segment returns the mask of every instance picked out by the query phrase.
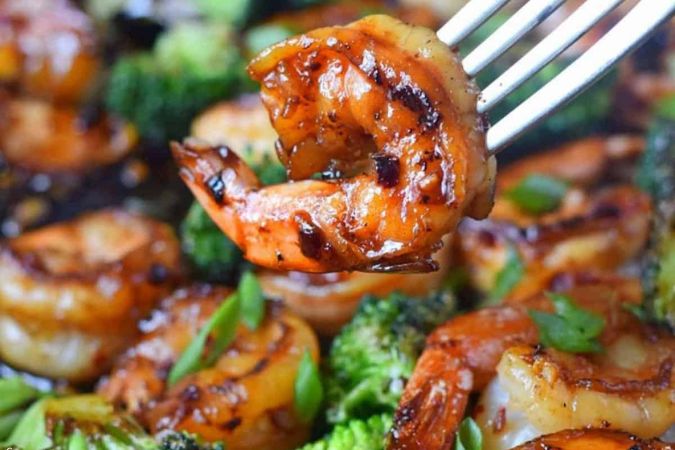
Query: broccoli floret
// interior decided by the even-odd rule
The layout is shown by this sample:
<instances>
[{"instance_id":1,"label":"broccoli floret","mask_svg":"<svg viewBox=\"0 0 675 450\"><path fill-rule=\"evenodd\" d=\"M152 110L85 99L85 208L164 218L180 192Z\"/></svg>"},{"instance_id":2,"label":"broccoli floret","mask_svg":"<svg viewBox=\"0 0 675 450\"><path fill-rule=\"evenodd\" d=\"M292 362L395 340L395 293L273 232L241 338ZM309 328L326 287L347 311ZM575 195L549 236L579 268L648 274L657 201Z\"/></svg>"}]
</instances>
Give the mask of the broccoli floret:
<instances>
[{"instance_id":1,"label":"broccoli floret","mask_svg":"<svg viewBox=\"0 0 675 450\"><path fill-rule=\"evenodd\" d=\"M183 250L191 264L197 277L206 281L233 284L241 272L249 267L238 247L214 223L200 204L195 202L191 207L181 227L181 237ZM260 162L252 166L263 185L277 184L286 181L286 170L278 161L273 160L269 155L265 155ZM244 152L242 157L247 160L248 153Z\"/></svg>"},{"instance_id":2,"label":"broccoli floret","mask_svg":"<svg viewBox=\"0 0 675 450\"><path fill-rule=\"evenodd\" d=\"M327 0L277 0L273 1L265 0L197 0L197 4L201 12L208 18L217 22L223 22L242 27L265 18L277 12L286 10L301 9L328 2Z\"/></svg>"},{"instance_id":3,"label":"broccoli floret","mask_svg":"<svg viewBox=\"0 0 675 450\"><path fill-rule=\"evenodd\" d=\"M390 428L392 423L391 415L385 414L370 417L366 420L353 420L335 427L332 432L323 438L315 442L303 446L300 450L384 450L386 435Z\"/></svg>"},{"instance_id":4,"label":"broccoli floret","mask_svg":"<svg viewBox=\"0 0 675 450\"><path fill-rule=\"evenodd\" d=\"M353 419L363 419L379 413L392 413L396 407L406 381L412 373L416 361L423 347L426 334L451 316L455 308L454 298L447 292L440 292L424 299L418 299L399 294L393 294L386 299L368 297L363 300L355 316L334 340L327 361L326 389L328 406L327 419L329 423L340 423Z\"/></svg>"},{"instance_id":5,"label":"broccoli floret","mask_svg":"<svg viewBox=\"0 0 675 450\"><path fill-rule=\"evenodd\" d=\"M648 131L646 147L637 176L637 184L652 196L655 207L655 213L645 272L643 278L649 310L657 321L666 323L675 328L675 96L662 101L658 106L656 115Z\"/></svg>"},{"instance_id":6,"label":"broccoli floret","mask_svg":"<svg viewBox=\"0 0 675 450\"><path fill-rule=\"evenodd\" d=\"M138 450L159 450L156 441L150 436L130 417L117 411L101 397L94 395L78 395L60 398L47 398L34 403L23 416L9 438L8 443L27 450L62 449L95 450L99 449Z\"/></svg>"},{"instance_id":7,"label":"broccoli floret","mask_svg":"<svg viewBox=\"0 0 675 450\"><path fill-rule=\"evenodd\" d=\"M198 277L205 281L231 283L236 279L240 267L244 262L243 256L237 245L224 235L198 202L194 202L182 224L181 231L182 248Z\"/></svg>"},{"instance_id":8,"label":"broccoli floret","mask_svg":"<svg viewBox=\"0 0 675 450\"><path fill-rule=\"evenodd\" d=\"M232 32L223 26L204 24L182 24L161 35L152 51L124 57L116 62L112 69L105 96L108 109L131 121L137 128L141 136L150 141L163 144L170 139L179 139L188 134L191 121L196 114L212 103L230 97L234 94L249 87L245 73L245 63L234 44Z\"/></svg>"},{"instance_id":9,"label":"broccoli floret","mask_svg":"<svg viewBox=\"0 0 675 450\"><path fill-rule=\"evenodd\" d=\"M225 446L221 443L208 444L202 442L194 435L184 432L170 432L162 437L158 450L225 450Z\"/></svg>"}]
</instances>

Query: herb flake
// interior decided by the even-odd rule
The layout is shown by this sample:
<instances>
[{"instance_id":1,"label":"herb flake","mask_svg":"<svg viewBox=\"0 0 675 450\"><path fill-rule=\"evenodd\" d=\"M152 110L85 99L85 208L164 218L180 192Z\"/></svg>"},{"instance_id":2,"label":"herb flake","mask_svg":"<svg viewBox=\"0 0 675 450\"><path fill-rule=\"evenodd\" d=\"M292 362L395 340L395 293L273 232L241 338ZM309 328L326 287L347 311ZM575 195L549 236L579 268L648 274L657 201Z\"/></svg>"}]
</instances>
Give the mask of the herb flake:
<instances>
[{"instance_id":1,"label":"herb flake","mask_svg":"<svg viewBox=\"0 0 675 450\"><path fill-rule=\"evenodd\" d=\"M322 384L318 369L309 351L305 350L297 372L294 387L294 405L296 414L302 423L310 423L317 413L321 405L324 396Z\"/></svg>"},{"instance_id":2,"label":"herb flake","mask_svg":"<svg viewBox=\"0 0 675 450\"><path fill-rule=\"evenodd\" d=\"M552 314L531 309L528 313L538 327L541 341L546 346L570 353L594 353L601 352L603 348L597 339L605 328L605 319L598 315L583 309L576 305L571 297L562 294L548 293L548 297L552 300L556 313Z\"/></svg>"},{"instance_id":3,"label":"herb flake","mask_svg":"<svg viewBox=\"0 0 675 450\"><path fill-rule=\"evenodd\" d=\"M556 210L560 205L568 189L567 185L564 181L548 176L540 174L530 174L519 182L516 186L508 190L505 194L518 208L529 214L538 215Z\"/></svg>"}]
</instances>

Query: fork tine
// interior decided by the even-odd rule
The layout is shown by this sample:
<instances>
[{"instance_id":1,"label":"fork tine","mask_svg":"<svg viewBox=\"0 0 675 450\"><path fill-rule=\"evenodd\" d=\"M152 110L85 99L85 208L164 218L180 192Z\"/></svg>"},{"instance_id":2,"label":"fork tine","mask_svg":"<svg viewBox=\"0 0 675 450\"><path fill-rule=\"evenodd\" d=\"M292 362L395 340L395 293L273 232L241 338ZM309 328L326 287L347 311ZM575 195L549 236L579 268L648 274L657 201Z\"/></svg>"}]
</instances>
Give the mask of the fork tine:
<instances>
[{"instance_id":1,"label":"fork tine","mask_svg":"<svg viewBox=\"0 0 675 450\"><path fill-rule=\"evenodd\" d=\"M486 138L488 150L494 154L531 126L550 114L561 104L568 102L610 69L612 65L627 53L634 49L675 12L675 0L641 0L623 19L583 54L557 76L488 130Z\"/></svg>"},{"instance_id":2,"label":"fork tine","mask_svg":"<svg viewBox=\"0 0 675 450\"><path fill-rule=\"evenodd\" d=\"M519 86L575 42L594 25L608 13L625 0L588 0L578 8L554 30L512 66L489 85L481 92L478 104L478 112L483 113L488 111Z\"/></svg>"},{"instance_id":3,"label":"fork tine","mask_svg":"<svg viewBox=\"0 0 675 450\"><path fill-rule=\"evenodd\" d=\"M454 47L474 31L504 5L510 0L471 0L461 9L442 27L438 30L437 34L440 40L450 47Z\"/></svg>"},{"instance_id":4,"label":"fork tine","mask_svg":"<svg viewBox=\"0 0 675 450\"><path fill-rule=\"evenodd\" d=\"M511 47L527 33L543 21L561 5L566 0L530 0L511 17L489 37L470 53L462 62L465 71L469 76L473 77L489 64Z\"/></svg>"}]
</instances>

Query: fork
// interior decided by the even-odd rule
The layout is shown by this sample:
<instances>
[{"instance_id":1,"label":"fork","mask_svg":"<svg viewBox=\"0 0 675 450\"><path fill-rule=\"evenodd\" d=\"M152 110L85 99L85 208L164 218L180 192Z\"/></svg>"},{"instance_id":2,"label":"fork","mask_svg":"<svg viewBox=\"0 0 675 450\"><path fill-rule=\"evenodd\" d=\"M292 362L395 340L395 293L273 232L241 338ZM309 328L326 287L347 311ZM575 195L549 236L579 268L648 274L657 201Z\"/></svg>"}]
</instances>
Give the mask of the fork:
<instances>
[{"instance_id":1,"label":"fork","mask_svg":"<svg viewBox=\"0 0 675 450\"><path fill-rule=\"evenodd\" d=\"M614 64L645 41L657 28L671 17L675 11L675 0L641 0L610 30L560 73L491 127L487 132L486 139L489 153L495 154L512 142L521 134L571 100L604 75ZM575 42L593 26L620 4L624 0L587 0L558 26L479 94L477 107L478 113L486 113ZM484 68L504 53L558 8L566 0L529 0L500 27L462 60L464 69L470 77L474 77ZM437 32L439 39L454 48L509 1L509 0L471 0Z\"/></svg>"}]
</instances>

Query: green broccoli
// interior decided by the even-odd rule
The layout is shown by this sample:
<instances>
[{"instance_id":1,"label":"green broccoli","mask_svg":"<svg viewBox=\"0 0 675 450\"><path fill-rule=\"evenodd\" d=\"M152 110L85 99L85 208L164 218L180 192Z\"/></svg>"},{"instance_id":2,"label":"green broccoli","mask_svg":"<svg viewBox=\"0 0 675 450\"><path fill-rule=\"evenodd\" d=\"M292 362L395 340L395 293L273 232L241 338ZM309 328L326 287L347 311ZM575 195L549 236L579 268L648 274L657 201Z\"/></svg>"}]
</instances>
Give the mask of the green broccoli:
<instances>
[{"instance_id":1,"label":"green broccoli","mask_svg":"<svg viewBox=\"0 0 675 450\"><path fill-rule=\"evenodd\" d=\"M168 140L182 138L188 134L191 121L195 115L209 105L219 100L228 98L249 87L245 70L245 63L233 41L233 33L227 28L220 25L188 23L179 25L161 35L152 51L124 57L117 61L112 68L105 96L107 108L134 123L142 137L152 142L163 144Z\"/></svg>"},{"instance_id":2,"label":"green broccoli","mask_svg":"<svg viewBox=\"0 0 675 450\"><path fill-rule=\"evenodd\" d=\"M219 229L199 203L194 202L181 226L181 237L183 250L191 264L197 277L206 281L233 284L240 273L248 267L239 248ZM266 154L259 163L252 165L262 184L267 185L280 183L286 181L286 172L284 167L270 156ZM245 160L253 157L245 151L242 156Z\"/></svg>"},{"instance_id":3,"label":"green broccoli","mask_svg":"<svg viewBox=\"0 0 675 450\"><path fill-rule=\"evenodd\" d=\"M658 321L668 323L671 327L675 327L675 95L663 101L658 105L656 115L648 131L646 148L637 175L637 184L651 195L655 205L655 216L645 272L643 278L649 310Z\"/></svg>"},{"instance_id":4,"label":"green broccoli","mask_svg":"<svg viewBox=\"0 0 675 450\"><path fill-rule=\"evenodd\" d=\"M307 444L298 450L384 450L386 436L392 424L392 419L390 415L386 414L372 416L366 420L355 419L344 424L338 425L333 429L331 433L315 442Z\"/></svg>"},{"instance_id":5,"label":"green broccoli","mask_svg":"<svg viewBox=\"0 0 675 450\"><path fill-rule=\"evenodd\" d=\"M277 0L273 1L265 0L195 0L200 11L209 19L218 22L231 24L240 27L247 25L265 18L277 12L288 10L301 9L328 2L325 0Z\"/></svg>"},{"instance_id":6,"label":"green broccoli","mask_svg":"<svg viewBox=\"0 0 675 450\"><path fill-rule=\"evenodd\" d=\"M364 419L374 414L391 413L395 410L406 381L412 373L416 360L423 348L426 334L451 316L455 308L454 298L447 292L440 292L424 299L411 298L401 294L393 294L386 299L368 297L363 300L354 318L333 341L327 361L326 388L328 408L327 419L329 423L342 423L352 419Z\"/></svg>"}]
</instances>

